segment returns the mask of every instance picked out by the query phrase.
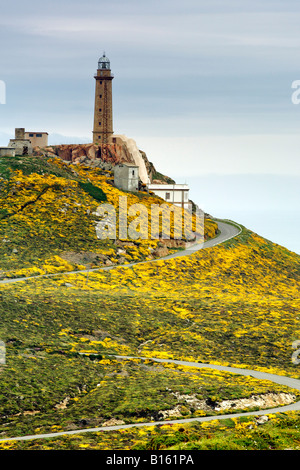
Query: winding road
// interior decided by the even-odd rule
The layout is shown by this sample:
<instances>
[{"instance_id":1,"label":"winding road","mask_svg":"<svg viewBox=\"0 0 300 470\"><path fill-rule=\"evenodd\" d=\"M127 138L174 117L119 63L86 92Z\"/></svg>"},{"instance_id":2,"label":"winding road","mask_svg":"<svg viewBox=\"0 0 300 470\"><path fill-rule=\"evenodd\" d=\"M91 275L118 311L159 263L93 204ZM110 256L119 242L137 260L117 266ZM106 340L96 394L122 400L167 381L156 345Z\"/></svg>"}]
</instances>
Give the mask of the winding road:
<instances>
[{"instance_id":1,"label":"winding road","mask_svg":"<svg viewBox=\"0 0 300 470\"><path fill-rule=\"evenodd\" d=\"M89 269L73 271L55 273L38 275L25 277L6 279L0 281L0 285L5 284L19 282L33 279L63 275L85 273L102 270L110 270L119 267L124 267L122 268L130 267L137 264L152 263L161 260L163 260L190 255L199 250L215 246L237 236L241 233L242 229L241 227L233 222L227 222L216 219L219 228L219 232L217 236L204 242L192 245L184 250L156 259L132 263L128 263L123 265L117 265L93 268Z\"/></svg>"},{"instance_id":2,"label":"winding road","mask_svg":"<svg viewBox=\"0 0 300 470\"><path fill-rule=\"evenodd\" d=\"M264 415L268 413L272 413L300 410L300 401L291 404L269 409L265 409L257 411L209 416L202 417L155 421L111 426L106 426L51 433L2 438L0 442L7 441L14 441L38 439L53 438L65 435L78 434L89 432L111 431L136 427L140 427L160 425L168 425L182 423L187 423L195 421L201 422L219 419L224 419L234 417L257 415ZM180 365L196 368L210 368L228 372L252 377L263 380L269 380L275 383L287 386L300 391L300 380L284 376L247 369L210 364L158 358L113 355L118 359L123 360L134 359L149 360L162 363L174 363ZM220 232L216 237L200 244L196 244L184 250L160 259L167 259L189 255L201 249L212 247L224 242L239 235L242 230L238 225L224 221L217 220ZM61 275L92 271L92 270L74 271L67 273L61 273L23 278L12 279L0 281L0 284L24 281L28 279L39 277L47 277L55 275ZM92 269L95 271L112 269L121 265ZM141 262L123 265L125 267L129 267L135 264L139 264L147 262L154 262L158 260L155 260Z\"/></svg>"},{"instance_id":3,"label":"winding road","mask_svg":"<svg viewBox=\"0 0 300 470\"><path fill-rule=\"evenodd\" d=\"M190 423L196 421L201 422L213 420L231 418L233 417L265 415L268 413L273 413L289 411L296 411L300 410L300 401L274 408L247 412L200 417L169 420L165 420L128 424L98 427L51 433L31 435L15 437L0 439L0 442L5 441L14 441L38 439L53 438L65 435L69 435L80 434L88 432L96 432L113 431L137 427L146 427L158 425L166 425ZM292 378L253 370L223 366L202 363L198 363L176 360L145 357L123 356L116 355L115 358L122 360L135 359L150 360L162 363L174 363L180 365L196 368L210 368L228 372L252 377L263 380L269 380L275 383L285 385L294 389L300 390L300 380Z\"/></svg>"}]
</instances>

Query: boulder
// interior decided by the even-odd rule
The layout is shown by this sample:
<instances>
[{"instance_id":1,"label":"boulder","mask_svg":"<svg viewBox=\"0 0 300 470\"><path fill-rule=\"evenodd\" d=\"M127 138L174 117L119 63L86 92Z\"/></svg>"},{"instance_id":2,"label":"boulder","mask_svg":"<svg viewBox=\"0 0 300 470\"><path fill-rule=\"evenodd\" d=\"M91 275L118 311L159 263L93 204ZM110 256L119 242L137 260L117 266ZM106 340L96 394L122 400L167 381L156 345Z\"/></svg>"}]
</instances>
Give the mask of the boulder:
<instances>
[{"instance_id":1,"label":"boulder","mask_svg":"<svg viewBox=\"0 0 300 470\"><path fill-rule=\"evenodd\" d=\"M101 425L104 426L112 426L123 425L126 423L122 420L120 420L113 418L112 418L107 421L106 421Z\"/></svg>"},{"instance_id":2,"label":"boulder","mask_svg":"<svg viewBox=\"0 0 300 470\"><path fill-rule=\"evenodd\" d=\"M169 253L169 251L167 247L158 247L160 248L156 248L152 253L153 256L158 257L163 257L168 255Z\"/></svg>"},{"instance_id":3,"label":"boulder","mask_svg":"<svg viewBox=\"0 0 300 470\"><path fill-rule=\"evenodd\" d=\"M256 424L259 425L266 424L264 423L268 422L268 416L264 415L258 418L256 418Z\"/></svg>"}]
</instances>

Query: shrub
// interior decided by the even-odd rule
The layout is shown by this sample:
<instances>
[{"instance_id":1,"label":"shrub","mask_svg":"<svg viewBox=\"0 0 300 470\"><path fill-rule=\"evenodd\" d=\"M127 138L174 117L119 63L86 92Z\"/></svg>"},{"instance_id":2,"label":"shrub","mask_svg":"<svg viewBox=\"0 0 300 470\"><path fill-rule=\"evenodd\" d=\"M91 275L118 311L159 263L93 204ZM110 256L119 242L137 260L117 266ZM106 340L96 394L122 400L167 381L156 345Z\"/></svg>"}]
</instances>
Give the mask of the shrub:
<instances>
[{"instance_id":1,"label":"shrub","mask_svg":"<svg viewBox=\"0 0 300 470\"><path fill-rule=\"evenodd\" d=\"M108 200L107 199L106 195L101 188L98 187L93 185L94 184L90 183L79 182L79 186L87 193L92 197L98 201L100 202L104 202Z\"/></svg>"}]
</instances>

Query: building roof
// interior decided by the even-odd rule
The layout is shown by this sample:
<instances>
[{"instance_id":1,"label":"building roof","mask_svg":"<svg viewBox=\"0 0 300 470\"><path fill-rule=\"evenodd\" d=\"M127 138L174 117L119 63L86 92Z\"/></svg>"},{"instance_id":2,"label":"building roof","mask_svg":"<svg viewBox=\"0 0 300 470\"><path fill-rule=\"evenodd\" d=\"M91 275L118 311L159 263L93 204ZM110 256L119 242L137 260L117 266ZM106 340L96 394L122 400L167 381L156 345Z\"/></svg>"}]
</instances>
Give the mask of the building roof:
<instances>
[{"instance_id":1,"label":"building roof","mask_svg":"<svg viewBox=\"0 0 300 470\"><path fill-rule=\"evenodd\" d=\"M151 184L151 183L146 186L150 189L165 190L189 190L189 186L186 184Z\"/></svg>"},{"instance_id":2,"label":"building roof","mask_svg":"<svg viewBox=\"0 0 300 470\"><path fill-rule=\"evenodd\" d=\"M139 166L135 164L127 162L122 162L114 166L125 166L138 168Z\"/></svg>"},{"instance_id":3,"label":"building roof","mask_svg":"<svg viewBox=\"0 0 300 470\"><path fill-rule=\"evenodd\" d=\"M26 131L25 134L33 133L34 134L45 134L49 135L48 132L40 131Z\"/></svg>"}]
</instances>

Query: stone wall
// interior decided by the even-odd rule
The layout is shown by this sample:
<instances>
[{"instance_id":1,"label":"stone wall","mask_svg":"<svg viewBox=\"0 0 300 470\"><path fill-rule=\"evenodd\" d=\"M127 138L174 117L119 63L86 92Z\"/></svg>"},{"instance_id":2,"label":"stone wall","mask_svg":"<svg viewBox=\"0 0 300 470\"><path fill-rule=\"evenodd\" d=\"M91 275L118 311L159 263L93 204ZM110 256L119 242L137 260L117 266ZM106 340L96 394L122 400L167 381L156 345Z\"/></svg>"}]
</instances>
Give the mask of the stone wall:
<instances>
[{"instance_id":1,"label":"stone wall","mask_svg":"<svg viewBox=\"0 0 300 470\"><path fill-rule=\"evenodd\" d=\"M5 156L14 157L15 155L15 149L6 147L0 147L0 157Z\"/></svg>"},{"instance_id":2,"label":"stone wall","mask_svg":"<svg viewBox=\"0 0 300 470\"><path fill-rule=\"evenodd\" d=\"M123 162L134 163L133 159L127 150L124 145L112 144L107 144L105 153L100 146L90 143L92 144L66 144L54 146L49 146L43 149L38 148L34 148L34 155L38 155L57 156L65 161L69 161L75 164L82 163L88 165L98 166L102 167L102 163L106 163L106 169L111 169L115 165Z\"/></svg>"}]
</instances>

